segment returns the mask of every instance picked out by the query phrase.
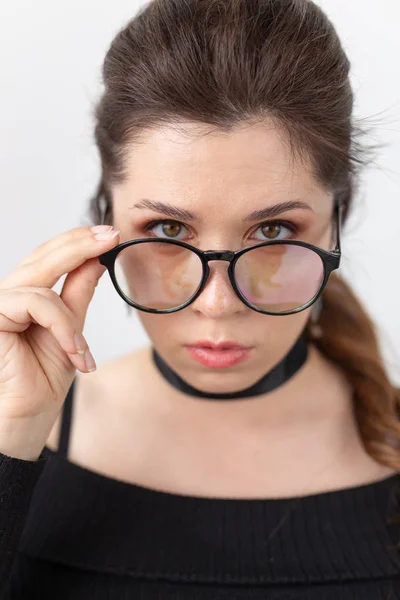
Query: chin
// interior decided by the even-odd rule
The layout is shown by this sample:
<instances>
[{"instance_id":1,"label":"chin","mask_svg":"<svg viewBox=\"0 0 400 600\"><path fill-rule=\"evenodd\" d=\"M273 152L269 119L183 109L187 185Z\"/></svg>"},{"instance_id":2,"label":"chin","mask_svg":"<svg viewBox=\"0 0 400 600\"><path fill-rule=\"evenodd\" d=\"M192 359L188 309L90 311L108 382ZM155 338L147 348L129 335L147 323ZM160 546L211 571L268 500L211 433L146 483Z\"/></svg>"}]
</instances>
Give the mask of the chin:
<instances>
[{"instance_id":1,"label":"chin","mask_svg":"<svg viewBox=\"0 0 400 600\"><path fill-rule=\"evenodd\" d=\"M201 352L199 357L193 357L191 352L187 348L183 348L183 361L179 360L179 364L174 364L169 361L170 366L186 381L191 385L206 392L215 393L228 393L245 389L256 383L264 375L264 371L260 373L255 373L253 368L250 367L251 358L254 352L254 349L248 352L246 358L235 362L237 364L230 364L232 357L225 358L218 356L203 356L208 353Z\"/></svg>"},{"instance_id":2,"label":"chin","mask_svg":"<svg viewBox=\"0 0 400 600\"><path fill-rule=\"evenodd\" d=\"M223 378L219 373L211 373L213 374L208 374L203 377L192 377L184 376L186 381L195 388L207 394L229 394L243 391L253 386L261 377L251 378L226 373Z\"/></svg>"}]
</instances>

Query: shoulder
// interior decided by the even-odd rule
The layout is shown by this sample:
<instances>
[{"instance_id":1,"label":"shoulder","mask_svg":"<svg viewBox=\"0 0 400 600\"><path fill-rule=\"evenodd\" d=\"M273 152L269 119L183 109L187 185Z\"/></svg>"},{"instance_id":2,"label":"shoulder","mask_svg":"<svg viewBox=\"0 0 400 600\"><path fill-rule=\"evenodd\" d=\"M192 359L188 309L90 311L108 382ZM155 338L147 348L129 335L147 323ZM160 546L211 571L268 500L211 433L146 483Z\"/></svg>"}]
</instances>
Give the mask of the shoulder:
<instances>
[{"instance_id":1,"label":"shoulder","mask_svg":"<svg viewBox=\"0 0 400 600\"><path fill-rule=\"evenodd\" d=\"M140 397L146 387L145 362L149 355L150 346L145 346L130 353L104 362L92 373L77 373L75 378L73 398L73 417L75 430L78 423L87 426L113 411L120 412L118 408L122 409L124 404L129 401L131 406L134 397ZM58 447L63 412L62 408L47 439L46 446L55 451Z\"/></svg>"}]
</instances>

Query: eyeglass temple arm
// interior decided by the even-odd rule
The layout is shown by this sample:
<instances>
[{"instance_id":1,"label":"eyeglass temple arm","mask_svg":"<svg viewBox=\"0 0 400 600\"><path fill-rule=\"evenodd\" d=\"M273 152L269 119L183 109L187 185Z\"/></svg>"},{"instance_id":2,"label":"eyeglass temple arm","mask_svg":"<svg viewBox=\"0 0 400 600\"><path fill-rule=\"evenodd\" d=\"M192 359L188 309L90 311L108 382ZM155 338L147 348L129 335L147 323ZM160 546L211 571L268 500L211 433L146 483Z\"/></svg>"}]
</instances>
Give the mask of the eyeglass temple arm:
<instances>
[{"instance_id":1,"label":"eyeglass temple arm","mask_svg":"<svg viewBox=\"0 0 400 600\"><path fill-rule=\"evenodd\" d=\"M340 231L341 227L342 211L342 207L340 201L337 200L335 204L336 227L336 247L334 251L336 253L340 254L341 252L341 240Z\"/></svg>"}]
</instances>

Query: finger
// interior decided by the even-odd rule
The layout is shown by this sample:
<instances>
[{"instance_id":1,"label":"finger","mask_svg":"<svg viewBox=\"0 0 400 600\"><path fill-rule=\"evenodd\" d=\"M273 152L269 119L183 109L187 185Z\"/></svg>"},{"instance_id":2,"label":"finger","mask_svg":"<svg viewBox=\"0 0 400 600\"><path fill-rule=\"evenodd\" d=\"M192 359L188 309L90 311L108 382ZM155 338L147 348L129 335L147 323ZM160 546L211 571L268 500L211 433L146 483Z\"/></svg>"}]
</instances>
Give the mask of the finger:
<instances>
[{"instance_id":1,"label":"finger","mask_svg":"<svg viewBox=\"0 0 400 600\"><path fill-rule=\"evenodd\" d=\"M98 258L93 258L88 260L82 265L73 271L69 273L64 282L60 296L62 301L74 316L78 328L82 331L84 327L85 322L89 305L92 299L96 288L101 277L106 270L104 266L99 263Z\"/></svg>"},{"instance_id":2,"label":"finger","mask_svg":"<svg viewBox=\"0 0 400 600\"><path fill-rule=\"evenodd\" d=\"M26 262L15 269L4 279L0 283L0 290L26 286L45 287L52 288L62 276L81 266L85 261L98 256L115 246L119 239L120 231L112 232L115 237L107 240L97 240L90 228L86 228L85 234L81 235L77 230L69 231L66 243L55 245L52 251L48 251L40 254L41 258L30 262Z\"/></svg>"},{"instance_id":3,"label":"finger","mask_svg":"<svg viewBox=\"0 0 400 600\"><path fill-rule=\"evenodd\" d=\"M85 361L83 353L79 354L75 337L77 333L83 352L89 347L87 342L80 331L76 329L74 321L58 304L41 292L33 291L10 290L0 292L0 342L2 333L20 333L26 330L33 323L37 324L49 331L77 368L87 373Z\"/></svg>"},{"instance_id":4,"label":"finger","mask_svg":"<svg viewBox=\"0 0 400 600\"><path fill-rule=\"evenodd\" d=\"M87 234L90 227L86 226L82 227L78 227L65 231L42 243L34 249L31 253L26 256L18 263L17 267L25 265L41 259L46 255L73 239L77 240L77 239L81 238Z\"/></svg>"}]
</instances>

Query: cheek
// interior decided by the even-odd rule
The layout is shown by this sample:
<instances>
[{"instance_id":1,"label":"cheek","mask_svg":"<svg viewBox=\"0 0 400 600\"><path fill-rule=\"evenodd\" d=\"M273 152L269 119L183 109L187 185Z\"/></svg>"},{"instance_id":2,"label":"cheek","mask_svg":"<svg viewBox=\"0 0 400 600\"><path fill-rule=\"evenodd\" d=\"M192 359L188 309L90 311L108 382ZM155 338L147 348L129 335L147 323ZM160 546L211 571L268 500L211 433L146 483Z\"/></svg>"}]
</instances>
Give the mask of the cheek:
<instances>
[{"instance_id":1,"label":"cheek","mask_svg":"<svg viewBox=\"0 0 400 600\"><path fill-rule=\"evenodd\" d=\"M258 320L253 323L246 326L246 333L250 328L254 333L254 340L268 352L277 353L287 352L297 339L305 327L310 317L312 307L299 313L291 315L279 316L267 316L259 315Z\"/></svg>"},{"instance_id":2,"label":"cheek","mask_svg":"<svg viewBox=\"0 0 400 600\"><path fill-rule=\"evenodd\" d=\"M215 330L221 332L228 337L244 343L248 342L252 343L270 356L287 352L301 334L311 315L312 307L297 314L278 317L264 315L251 311L240 323L238 319L229 326L231 327L215 324ZM189 310L185 315L185 310L169 315L158 315L137 311L138 316L148 336L155 346L167 348L186 341L203 337L201 333L202 325L196 319L192 319ZM259 357L262 361L263 352Z\"/></svg>"},{"instance_id":3,"label":"cheek","mask_svg":"<svg viewBox=\"0 0 400 600\"><path fill-rule=\"evenodd\" d=\"M169 315L157 315L150 313L143 312L138 310L137 313L139 319L149 338L153 341L156 346L159 341L163 345L170 345L177 341L178 342L186 339L184 335L188 328L186 319L179 318L180 314L180 311Z\"/></svg>"}]
</instances>

